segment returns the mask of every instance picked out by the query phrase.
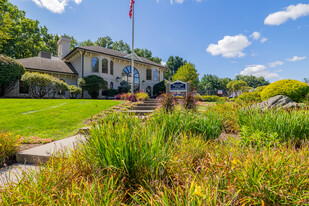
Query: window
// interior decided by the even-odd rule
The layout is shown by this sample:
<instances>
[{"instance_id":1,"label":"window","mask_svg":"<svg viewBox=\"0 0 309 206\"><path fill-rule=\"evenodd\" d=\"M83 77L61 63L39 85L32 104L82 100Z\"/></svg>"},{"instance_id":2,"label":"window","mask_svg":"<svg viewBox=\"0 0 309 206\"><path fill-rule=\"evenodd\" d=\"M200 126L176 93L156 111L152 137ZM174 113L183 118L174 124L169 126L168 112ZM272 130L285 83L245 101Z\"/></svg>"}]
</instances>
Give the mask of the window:
<instances>
[{"instance_id":1,"label":"window","mask_svg":"<svg viewBox=\"0 0 309 206\"><path fill-rule=\"evenodd\" d=\"M131 66L129 66L125 68L124 69L122 73L122 81L125 81L129 83L130 84L132 83L131 68ZM140 76L136 68L134 68L134 91L139 91L140 89Z\"/></svg>"},{"instance_id":2,"label":"window","mask_svg":"<svg viewBox=\"0 0 309 206\"><path fill-rule=\"evenodd\" d=\"M98 73L99 71L99 62L98 58L93 58L92 61L92 72L94 72Z\"/></svg>"},{"instance_id":3,"label":"window","mask_svg":"<svg viewBox=\"0 0 309 206\"><path fill-rule=\"evenodd\" d=\"M104 58L103 60L102 58L102 73L104 73L108 74L108 60Z\"/></svg>"},{"instance_id":4,"label":"window","mask_svg":"<svg viewBox=\"0 0 309 206\"><path fill-rule=\"evenodd\" d=\"M25 84L25 82L21 81L19 83L19 93L22 94L29 94L29 89L28 85Z\"/></svg>"},{"instance_id":5,"label":"window","mask_svg":"<svg viewBox=\"0 0 309 206\"><path fill-rule=\"evenodd\" d=\"M110 75L114 75L114 65L113 61L110 61Z\"/></svg>"},{"instance_id":6,"label":"window","mask_svg":"<svg viewBox=\"0 0 309 206\"><path fill-rule=\"evenodd\" d=\"M152 80L152 73L151 69L147 69L146 74L146 80Z\"/></svg>"},{"instance_id":7,"label":"window","mask_svg":"<svg viewBox=\"0 0 309 206\"><path fill-rule=\"evenodd\" d=\"M154 78L153 80L155 81L158 81L158 73L157 69L154 69L153 79Z\"/></svg>"},{"instance_id":8,"label":"window","mask_svg":"<svg viewBox=\"0 0 309 206\"><path fill-rule=\"evenodd\" d=\"M110 89L114 89L114 85L113 82L110 82Z\"/></svg>"}]
</instances>

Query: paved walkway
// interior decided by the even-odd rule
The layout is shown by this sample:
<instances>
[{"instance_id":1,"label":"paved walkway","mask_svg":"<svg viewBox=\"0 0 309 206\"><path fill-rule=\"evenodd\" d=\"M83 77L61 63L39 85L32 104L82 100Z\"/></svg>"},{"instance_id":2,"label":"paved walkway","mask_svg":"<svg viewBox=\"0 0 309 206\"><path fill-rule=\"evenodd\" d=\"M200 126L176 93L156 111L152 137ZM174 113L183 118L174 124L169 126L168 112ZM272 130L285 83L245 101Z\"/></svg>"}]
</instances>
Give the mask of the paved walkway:
<instances>
[{"instance_id":1,"label":"paved walkway","mask_svg":"<svg viewBox=\"0 0 309 206\"><path fill-rule=\"evenodd\" d=\"M4 169L0 170L0 187L10 182L17 182L21 179L24 172L28 173L34 170L38 171L41 166L35 166L41 163L46 163L49 159L53 153L57 153L63 151L71 151L68 149L76 147L79 142L85 141L85 137L82 135L77 135L72 137L57 141L36 147L23 151L17 153L16 156L18 164L13 165Z\"/></svg>"}]
</instances>

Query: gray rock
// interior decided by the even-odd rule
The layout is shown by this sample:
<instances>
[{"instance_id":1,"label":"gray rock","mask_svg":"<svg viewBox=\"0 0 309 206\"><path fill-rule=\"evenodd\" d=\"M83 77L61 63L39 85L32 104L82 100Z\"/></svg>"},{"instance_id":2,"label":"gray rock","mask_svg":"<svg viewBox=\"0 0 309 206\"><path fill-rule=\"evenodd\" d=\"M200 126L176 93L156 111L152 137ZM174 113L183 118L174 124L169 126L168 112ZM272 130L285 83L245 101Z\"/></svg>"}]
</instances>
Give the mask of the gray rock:
<instances>
[{"instance_id":1,"label":"gray rock","mask_svg":"<svg viewBox=\"0 0 309 206\"><path fill-rule=\"evenodd\" d=\"M276 107L289 108L294 108L300 106L300 105L293 101L288 97L284 95L277 95L277 96L269 98L269 99L263 102L256 105L254 106L256 107L264 109L272 108Z\"/></svg>"}]
</instances>

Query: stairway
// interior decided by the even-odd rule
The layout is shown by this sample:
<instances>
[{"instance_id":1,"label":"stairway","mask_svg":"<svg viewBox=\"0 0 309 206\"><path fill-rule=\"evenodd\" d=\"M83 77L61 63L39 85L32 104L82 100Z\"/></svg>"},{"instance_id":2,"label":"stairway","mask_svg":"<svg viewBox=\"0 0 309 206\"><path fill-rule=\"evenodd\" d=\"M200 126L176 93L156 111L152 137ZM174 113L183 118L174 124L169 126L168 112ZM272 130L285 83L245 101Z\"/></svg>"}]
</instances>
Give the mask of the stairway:
<instances>
[{"instance_id":1,"label":"stairway","mask_svg":"<svg viewBox=\"0 0 309 206\"><path fill-rule=\"evenodd\" d=\"M153 99L149 99L142 103L138 104L132 108L132 109L127 112L132 114L134 114L138 116L147 116L154 112L154 110L156 110L158 106L158 104L157 100Z\"/></svg>"}]
</instances>

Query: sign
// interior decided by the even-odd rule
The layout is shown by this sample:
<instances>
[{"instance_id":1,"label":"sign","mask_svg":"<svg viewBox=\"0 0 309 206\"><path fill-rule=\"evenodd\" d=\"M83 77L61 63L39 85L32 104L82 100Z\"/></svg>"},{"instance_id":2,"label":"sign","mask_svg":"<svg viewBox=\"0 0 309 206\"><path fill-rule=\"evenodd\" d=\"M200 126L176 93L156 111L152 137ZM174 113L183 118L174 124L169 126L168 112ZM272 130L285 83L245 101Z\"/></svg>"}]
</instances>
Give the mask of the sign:
<instances>
[{"instance_id":1,"label":"sign","mask_svg":"<svg viewBox=\"0 0 309 206\"><path fill-rule=\"evenodd\" d=\"M186 92L187 90L187 85L185 83L179 82L175 82L171 84L170 85L170 90L171 92L184 91Z\"/></svg>"},{"instance_id":2,"label":"sign","mask_svg":"<svg viewBox=\"0 0 309 206\"><path fill-rule=\"evenodd\" d=\"M223 91L222 90L218 90L218 95L222 95L223 93Z\"/></svg>"}]
</instances>

